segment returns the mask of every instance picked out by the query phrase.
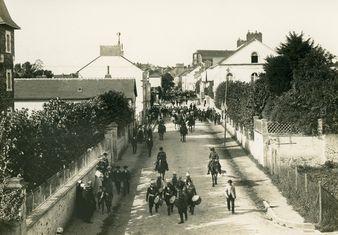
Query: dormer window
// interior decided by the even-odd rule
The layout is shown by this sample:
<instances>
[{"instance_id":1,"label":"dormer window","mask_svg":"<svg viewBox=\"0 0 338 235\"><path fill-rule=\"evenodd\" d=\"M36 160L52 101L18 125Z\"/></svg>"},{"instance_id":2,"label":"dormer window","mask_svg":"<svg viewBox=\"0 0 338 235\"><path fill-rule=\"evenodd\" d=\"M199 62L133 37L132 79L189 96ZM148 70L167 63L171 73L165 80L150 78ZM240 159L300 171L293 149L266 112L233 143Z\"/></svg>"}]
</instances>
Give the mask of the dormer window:
<instances>
[{"instance_id":1,"label":"dormer window","mask_svg":"<svg viewBox=\"0 0 338 235\"><path fill-rule=\"evenodd\" d=\"M10 31L6 31L5 35L5 39L6 53L11 53L12 51L11 35L11 32Z\"/></svg>"},{"instance_id":2,"label":"dormer window","mask_svg":"<svg viewBox=\"0 0 338 235\"><path fill-rule=\"evenodd\" d=\"M258 54L255 52L254 51L251 55L251 63L258 63Z\"/></svg>"}]
</instances>

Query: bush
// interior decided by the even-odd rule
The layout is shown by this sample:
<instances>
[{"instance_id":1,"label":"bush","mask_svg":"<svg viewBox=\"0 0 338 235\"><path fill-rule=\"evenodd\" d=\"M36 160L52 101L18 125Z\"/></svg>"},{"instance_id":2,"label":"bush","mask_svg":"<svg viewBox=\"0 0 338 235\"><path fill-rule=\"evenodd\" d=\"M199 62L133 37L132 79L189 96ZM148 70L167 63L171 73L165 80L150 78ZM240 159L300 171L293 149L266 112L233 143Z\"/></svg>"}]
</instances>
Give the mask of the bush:
<instances>
[{"instance_id":1,"label":"bush","mask_svg":"<svg viewBox=\"0 0 338 235\"><path fill-rule=\"evenodd\" d=\"M2 183L6 178L16 176L20 174L28 184L29 188L42 184L47 179L81 155L85 150L97 144L103 138L105 128L110 122L115 122L121 127L123 127L132 121L132 111L128 104L128 101L122 93L111 91L102 95L81 103L69 103L58 99L54 99L44 105L44 110L35 112L29 117L27 110L16 111L3 116L0 120L0 179Z\"/></svg>"}]
</instances>

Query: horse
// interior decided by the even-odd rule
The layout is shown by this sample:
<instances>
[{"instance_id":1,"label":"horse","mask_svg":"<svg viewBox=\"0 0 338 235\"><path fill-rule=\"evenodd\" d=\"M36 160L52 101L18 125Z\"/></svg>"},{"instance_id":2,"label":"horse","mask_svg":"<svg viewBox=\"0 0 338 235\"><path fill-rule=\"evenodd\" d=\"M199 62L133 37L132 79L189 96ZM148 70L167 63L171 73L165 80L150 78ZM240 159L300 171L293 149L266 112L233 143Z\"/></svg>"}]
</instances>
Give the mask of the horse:
<instances>
[{"instance_id":1,"label":"horse","mask_svg":"<svg viewBox=\"0 0 338 235\"><path fill-rule=\"evenodd\" d=\"M168 164L166 160L160 159L156 162L155 170L159 173L162 178L163 180L164 178L165 174L165 170L166 171L170 170L168 168Z\"/></svg>"},{"instance_id":2,"label":"horse","mask_svg":"<svg viewBox=\"0 0 338 235\"><path fill-rule=\"evenodd\" d=\"M213 160L210 161L208 165L208 174L211 173L212 179L212 186L213 188L216 184L217 186L217 180L218 174L221 174L222 173L221 166L218 160L213 159Z\"/></svg>"}]
</instances>

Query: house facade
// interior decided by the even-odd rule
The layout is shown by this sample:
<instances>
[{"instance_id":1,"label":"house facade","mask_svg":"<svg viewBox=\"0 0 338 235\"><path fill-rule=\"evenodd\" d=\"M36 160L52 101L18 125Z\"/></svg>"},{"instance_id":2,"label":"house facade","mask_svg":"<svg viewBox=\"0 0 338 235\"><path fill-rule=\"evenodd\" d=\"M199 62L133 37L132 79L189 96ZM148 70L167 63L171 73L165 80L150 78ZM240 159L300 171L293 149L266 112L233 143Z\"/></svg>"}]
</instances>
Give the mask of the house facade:
<instances>
[{"instance_id":1,"label":"house facade","mask_svg":"<svg viewBox=\"0 0 338 235\"><path fill-rule=\"evenodd\" d=\"M14 84L13 71L15 52L15 45L14 47L15 40L14 31L20 29L20 28L12 19L3 0L0 0L0 112L3 111L12 110L14 107Z\"/></svg>"},{"instance_id":2,"label":"house facade","mask_svg":"<svg viewBox=\"0 0 338 235\"><path fill-rule=\"evenodd\" d=\"M136 110L136 117L140 120L143 116L145 111L148 107L148 101L146 92L151 89L146 86L150 86L149 81L149 75L139 68L126 58L124 56L123 49L123 45L119 43L114 46L100 46L100 55L94 59L77 71L78 77L84 79L92 79L96 80L105 79L134 79L136 86L137 94L135 106Z\"/></svg>"},{"instance_id":3,"label":"house facade","mask_svg":"<svg viewBox=\"0 0 338 235\"><path fill-rule=\"evenodd\" d=\"M248 32L246 36L246 40L238 39L237 42L237 48L230 53L216 64L206 69L201 72L202 85L204 81L204 87L208 87L211 83L213 87L213 92L215 93L219 84L223 82L227 79L235 81L250 82L255 80L259 78L260 73L264 72L263 66L266 61L266 58L270 56L276 56L277 54L273 49L266 45L262 41L262 34L259 32Z\"/></svg>"}]
</instances>

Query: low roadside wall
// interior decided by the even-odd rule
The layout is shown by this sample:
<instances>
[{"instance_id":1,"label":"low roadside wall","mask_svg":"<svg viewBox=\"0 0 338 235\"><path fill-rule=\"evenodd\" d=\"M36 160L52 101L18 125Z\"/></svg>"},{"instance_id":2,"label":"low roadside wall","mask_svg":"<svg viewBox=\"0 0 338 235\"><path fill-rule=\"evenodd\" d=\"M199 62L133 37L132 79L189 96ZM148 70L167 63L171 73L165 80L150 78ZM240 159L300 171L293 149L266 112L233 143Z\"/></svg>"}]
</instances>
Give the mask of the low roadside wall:
<instances>
[{"instance_id":1,"label":"low roadside wall","mask_svg":"<svg viewBox=\"0 0 338 235\"><path fill-rule=\"evenodd\" d=\"M64 185L51 196L42 204L38 207L26 218L27 232L28 235L34 235L38 234L49 235L55 235L57 227L65 227L73 214L75 204L77 180L81 180L85 182L92 181L95 190L97 187L97 183L95 179L96 166L102 153L112 151L111 149L106 149L112 145L107 145L106 140L105 140L90 150L87 154L91 155L90 158L94 159L88 164L86 168L81 170ZM128 136L123 134L117 141L117 152L120 157L128 146Z\"/></svg>"}]
</instances>

